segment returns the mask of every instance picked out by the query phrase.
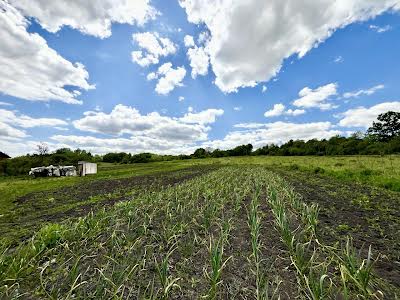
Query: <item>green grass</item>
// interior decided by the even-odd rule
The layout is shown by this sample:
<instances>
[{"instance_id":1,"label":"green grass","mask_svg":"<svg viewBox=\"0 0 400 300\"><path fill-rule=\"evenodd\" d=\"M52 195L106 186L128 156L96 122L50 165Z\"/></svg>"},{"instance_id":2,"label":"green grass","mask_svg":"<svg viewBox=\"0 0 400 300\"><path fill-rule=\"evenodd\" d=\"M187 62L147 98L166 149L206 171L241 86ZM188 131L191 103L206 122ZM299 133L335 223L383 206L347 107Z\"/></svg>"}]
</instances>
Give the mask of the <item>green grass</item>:
<instances>
[{"instance_id":1,"label":"green grass","mask_svg":"<svg viewBox=\"0 0 400 300\"><path fill-rule=\"evenodd\" d=\"M272 157L268 156L246 157L233 157L214 159L200 159L139 164L119 165L103 163L99 165L99 171L97 175L82 177L42 178L32 179L27 176L23 177L0 177L0 233L4 236L8 236L14 240L31 234L32 228L36 228L44 219L40 217L45 215L48 220L54 215L60 216L65 212L73 210L79 211L82 207L99 203L117 198L123 195L129 195L129 191L123 191L115 190L110 193L76 201L67 197L64 201L54 200L52 196L36 199L21 206L15 203L16 199L29 193L45 191L56 191L64 187L73 186L94 181L123 178L182 170L189 167L203 165L258 165L265 166L274 171L295 171L309 174L309 176L323 176L332 177L345 182L357 182L390 190L400 192L400 156L352 156L330 157ZM369 199L360 199L360 203L365 206L369 205ZM205 218L211 212L206 212Z\"/></svg>"},{"instance_id":2,"label":"green grass","mask_svg":"<svg viewBox=\"0 0 400 300\"><path fill-rule=\"evenodd\" d=\"M388 155L386 156L294 156L271 156L237 157L221 158L221 162L229 164L254 164L267 166L276 169L282 168L296 170L306 171L314 174L330 176L348 182L358 182L400 192L400 155Z\"/></svg>"},{"instance_id":3,"label":"green grass","mask_svg":"<svg viewBox=\"0 0 400 300\"><path fill-rule=\"evenodd\" d=\"M22 243L16 248L8 249L6 244L0 244L0 298L59 299L167 299L171 297L185 299L231 299L235 297L266 299L284 297L286 291L278 287L268 290L273 284L269 278L278 278L285 290L290 285L280 271L285 270L298 279L292 291L297 298L319 299L327 298L367 299L386 292L385 286L380 284L372 269L372 249L366 257L356 251L350 242L345 245L328 246L318 239L318 206L304 203L287 182L264 166L246 165L226 166L176 185L158 189L154 187L139 190L133 199L74 220L46 225L33 234L33 238ZM268 269L268 277L264 276L263 259L264 247L279 247L279 257L285 258L286 265ZM267 216L277 226L269 228L284 241L273 245L264 236ZM246 288L235 292L235 288L238 284ZM272 263L278 257L270 257ZM237 236L242 239L238 245Z\"/></svg>"}]
</instances>

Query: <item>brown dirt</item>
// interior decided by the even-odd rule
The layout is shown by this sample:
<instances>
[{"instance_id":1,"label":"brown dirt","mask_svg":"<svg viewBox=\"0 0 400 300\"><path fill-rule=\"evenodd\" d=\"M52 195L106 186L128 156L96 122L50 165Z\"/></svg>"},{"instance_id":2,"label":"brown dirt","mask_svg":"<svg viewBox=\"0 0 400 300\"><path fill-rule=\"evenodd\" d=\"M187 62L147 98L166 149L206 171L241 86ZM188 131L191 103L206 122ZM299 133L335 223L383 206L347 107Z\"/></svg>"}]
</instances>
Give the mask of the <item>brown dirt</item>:
<instances>
[{"instance_id":1,"label":"brown dirt","mask_svg":"<svg viewBox=\"0 0 400 300\"><path fill-rule=\"evenodd\" d=\"M164 172L153 175L147 175L116 179L102 179L78 184L54 190L43 191L30 193L20 197L19 197L14 201L18 204L22 204L29 201L33 201L36 199L50 198L59 199L69 199L73 198L77 202L101 195L105 195L117 192L123 192L131 190L137 186L144 186L159 185L164 186L173 185L195 177L210 171L216 168L198 167L192 167L186 169L169 172Z\"/></svg>"},{"instance_id":2,"label":"brown dirt","mask_svg":"<svg viewBox=\"0 0 400 300\"><path fill-rule=\"evenodd\" d=\"M336 179L326 176L312 175L295 171L285 171L281 170L277 172L287 180L303 198L307 202L317 203L320 208L319 218L320 222L320 235L325 243L333 243L338 240L344 240L347 235L351 235L355 247L366 257L369 245L372 246L374 257L381 255L375 266L376 273L381 277L398 288L400 288L400 213L398 209L400 202L400 193L392 192L381 189L354 183L345 183Z\"/></svg>"},{"instance_id":3,"label":"brown dirt","mask_svg":"<svg viewBox=\"0 0 400 300\"><path fill-rule=\"evenodd\" d=\"M111 206L118 202L130 200L133 196L130 192L140 189L159 188L175 185L204 174L216 169L216 167L192 167L176 171L159 173L152 175L147 175L116 179L104 179L86 182L54 190L41 191L30 193L20 197L15 200L16 205L17 217L10 222L2 224L4 229L2 233L6 235L16 232L18 239L23 240L27 238L38 228L47 222L59 222L69 218L83 216L92 211ZM80 203L88 200L92 197L101 197L109 195L91 203ZM74 208L65 210L59 209L63 205L75 205ZM26 229L22 234L20 229ZM52 198L52 202L45 201Z\"/></svg>"}]
</instances>

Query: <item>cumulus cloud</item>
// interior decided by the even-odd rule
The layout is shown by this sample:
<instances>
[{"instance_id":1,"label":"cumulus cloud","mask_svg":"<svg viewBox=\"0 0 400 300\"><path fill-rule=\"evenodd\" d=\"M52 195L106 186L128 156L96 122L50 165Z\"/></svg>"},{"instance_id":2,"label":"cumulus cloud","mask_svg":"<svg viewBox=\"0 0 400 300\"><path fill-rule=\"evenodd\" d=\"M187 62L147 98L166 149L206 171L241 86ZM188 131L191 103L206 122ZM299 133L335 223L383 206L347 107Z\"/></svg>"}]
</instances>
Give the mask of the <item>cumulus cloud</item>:
<instances>
[{"instance_id":1,"label":"cumulus cloud","mask_svg":"<svg viewBox=\"0 0 400 300\"><path fill-rule=\"evenodd\" d=\"M186 114L181 118L179 120L184 123L195 124L206 124L213 123L215 122L217 117L223 115L224 111L225 110L219 109L209 109L196 113L189 112Z\"/></svg>"},{"instance_id":2,"label":"cumulus cloud","mask_svg":"<svg viewBox=\"0 0 400 300\"><path fill-rule=\"evenodd\" d=\"M241 111L242 109L242 107L240 106L235 107L233 108L235 112L236 111Z\"/></svg>"},{"instance_id":3,"label":"cumulus cloud","mask_svg":"<svg viewBox=\"0 0 400 300\"><path fill-rule=\"evenodd\" d=\"M207 140L209 131L211 130L210 124L214 123L217 117L223 115L223 110L213 109L209 109L195 113L193 109L181 117L170 117L161 115L157 112L153 112L146 114L142 114L135 108L119 104L109 113L91 111L85 112L83 118L73 121L73 125L79 130L98 134L101 136L79 135L55 135L50 138L58 145L65 145L69 147L89 150L95 153L103 153L121 151L126 151L134 153L147 152L166 154L192 153L200 144Z\"/></svg>"},{"instance_id":4,"label":"cumulus cloud","mask_svg":"<svg viewBox=\"0 0 400 300\"><path fill-rule=\"evenodd\" d=\"M210 36L209 32L208 31L204 31L200 33L197 40L199 44L207 44L209 42Z\"/></svg>"},{"instance_id":5,"label":"cumulus cloud","mask_svg":"<svg viewBox=\"0 0 400 300\"><path fill-rule=\"evenodd\" d=\"M331 104L326 101L332 96L337 95L337 89L338 85L335 83L331 83L324 86L319 87L315 89L312 89L308 87L303 88L299 93L299 98L293 101L293 105L298 107L309 108L318 108L322 110L330 109L335 107Z\"/></svg>"},{"instance_id":6,"label":"cumulus cloud","mask_svg":"<svg viewBox=\"0 0 400 300\"><path fill-rule=\"evenodd\" d=\"M187 35L185 35L184 39L184 43L185 47L191 47L195 46L195 45L194 41L193 36Z\"/></svg>"},{"instance_id":7,"label":"cumulus cloud","mask_svg":"<svg viewBox=\"0 0 400 300\"><path fill-rule=\"evenodd\" d=\"M141 137L123 138L101 138L90 136L59 135L55 135L50 138L60 144L68 145L68 147L84 149L96 153L103 154L111 152L122 152L139 153L148 152L162 154L169 154L173 155L180 154L188 154L193 153L196 148L196 146L192 144L185 144L177 143L174 141L163 140L147 137L139 136Z\"/></svg>"},{"instance_id":8,"label":"cumulus cloud","mask_svg":"<svg viewBox=\"0 0 400 300\"><path fill-rule=\"evenodd\" d=\"M183 96L179 96L178 101L181 102L185 100L185 97Z\"/></svg>"},{"instance_id":9,"label":"cumulus cloud","mask_svg":"<svg viewBox=\"0 0 400 300\"><path fill-rule=\"evenodd\" d=\"M89 75L84 66L78 62L74 64L60 56L56 51L48 46L46 41L42 37L35 33L31 33L27 32L28 23L27 19L13 7L3 0L0 4L0 79L0 91L5 94L24 99L34 101L43 101L58 100L66 103L77 104L83 103L76 98L80 95L79 89L88 90L94 87L88 83ZM65 86L74 87L76 90L66 89Z\"/></svg>"},{"instance_id":10,"label":"cumulus cloud","mask_svg":"<svg viewBox=\"0 0 400 300\"><path fill-rule=\"evenodd\" d=\"M150 32L144 32L142 33L136 33L132 35L133 41L143 50L135 51L131 52L132 61L138 64L143 67L159 63L159 57L165 57L176 52L177 47L170 39L161 37L157 32L152 33Z\"/></svg>"},{"instance_id":11,"label":"cumulus cloud","mask_svg":"<svg viewBox=\"0 0 400 300\"><path fill-rule=\"evenodd\" d=\"M191 68L192 68L191 75L194 80L197 76L198 75L203 75L201 76L207 75L208 71L209 63L209 57L207 53L206 52L204 47L199 47L195 46L194 48L189 48L187 52L187 55L189 59Z\"/></svg>"},{"instance_id":12,"label":"cumulus cloud","mask_svg":"<svg viewBox=\"0 0 400 300\"><path fill-rule=\"evenodd\" d=\"M156 86L155 90L158 94L165 95L169 94L173 90L178 86L183 86L182 81L186 75L186 69L182 66L175 69L173 68L171 63L169 62L162 65L158 68L157 72L152 72L147 75L147 80L151 80L158 79L158 82Z\"/></svg>"},{"instance_id":13,"label":"cumulus cloud","mask_svg":"<svg viewBox=\"0 0 400 300\"><path fill-rule=\"evenodd\" d=\"M172 118L167 116L163 116L156 112L143 115L136 109L125 105L119 104L108 114L103 112L94 112L92 111L85 113L83 118L73 121L73 124L78 130L104 134L117 135L129 134L134 136L169 141L172 143L189 143L199 141L203 141L207 139L207 133L211 128L205 124L210 124L215 122L217 117L223 114L223 110L210 109L197 113L189 113L180 118Z\"/></svg>"},{"instance_id":14,"label":"cumulus cloud","mask_svg":"<svg viewBox=\"0 0 400 300\"><path fill-rule=\"evenodd\" d=\"M149 20L155 18L158 13L150 4L150 0L98 0L94 1L80 0L59 0L55 1L39 0L10 0L11 4L18 9L23 12L24 15L35 18L43 28L50 32L54 33L60 30L64 26L68 26L81 32L101 38L105 38L111 36L111 24L114 23L143 25Z\"/></svg>"},{"instance_id":15,"label":"cumulus cloud","mask_svg":"<svg viewBox=\"0 0 400 300\"><path fill-rule=\"evenodd\" d=\"M383 89L385 86L382 84L378 85L377 85L368 89L361 89L357 91L349 92L343 94L343 97L346 98L357 98L362 95L366 95L368 96L373 94L379 90Z\"/></svg>"},{"instance_id":16,"label":"cumulus cloud","mask_svg":"<svg viewBox=\"0 0 400 300\"><path fill-rule=\"evenodd\" d=\"M291 116L295 116L300 115L305 113L305 110L299 109L292 110L292 109L285 110L286 108L284 104L278 103L279 104L275 104L272 109L265 112L264 115L266 117L275 117L283 115Z\"/></svg>"},{"instance_id":17,"label":"cumulus cloud","mask_svg":"<svg viewBox=\"0 0 400 300\"><path fill-rule=\"evenodd\" d=\"M275 104L273 108L273 109L266 111L264 114L265 117L273 117L282 115L285 109L285 106L282 104Z\"/></svg>"},{"instance_id":18,"label":"cumulus cloud","mask_svg":"<svg viewBox=\"0 0 400 300\"><path fill-rule=\"evenodd\" d=\"M231 132L221 140L215 140L203 143L204 145L212 148L229 149L239 145L251 143L256 148L264 146L268 144L281 144L286 142L291 139L295 140L298 139L304 140L329 138L342 133L343 132L333 129L333 125L329 122L300 123L278 122L261 124L259 123L247 123L234 125L237 128L245 128L245 130L239 130Z\"/></svg>"},{"instance_id":19,"label":"cumulus cloud","mask_svg":"<svg viewBox=\"0 0 400 300\"><path fill-rule=\"evenodd\" d=\"M228 0L215 1L211 0L180 0L180 5L186 10L188 21L197 24L205 24L210 32L210 38L207 47L213 71L216 77L215 84L224 92L235 92L238 88L255 86L258 82L267 81L276 76L280 70L284 60L292 55L296 55L301 58L309 51L328 38L338 29L346 26L352 23L369 19L391 9L396 10L400 9L398 0L367 1L363 0L343 0L335 1L327 0L317 1L301 0L297 1L287 0L274 0L270 1L260 0L240 0L236 1Z\"/></svg>"},{"instance_id":20,"label":"cumulus cloud","mask_svg":"<svg viewBox=\"0 0 400 300\"><path fill-rule=\"evenodd\" d=\"M373 121L376 121L378 115L384 113L388 111L395 111L400 112L400 101L395 101L393 102L386 102L375 105L368 108L362 107L362 106L357 108L351 109L341 114L342 119L340 120L339 125L343 127L360 127L367 128L372 126Z\"/></svg>"}]
</instances>

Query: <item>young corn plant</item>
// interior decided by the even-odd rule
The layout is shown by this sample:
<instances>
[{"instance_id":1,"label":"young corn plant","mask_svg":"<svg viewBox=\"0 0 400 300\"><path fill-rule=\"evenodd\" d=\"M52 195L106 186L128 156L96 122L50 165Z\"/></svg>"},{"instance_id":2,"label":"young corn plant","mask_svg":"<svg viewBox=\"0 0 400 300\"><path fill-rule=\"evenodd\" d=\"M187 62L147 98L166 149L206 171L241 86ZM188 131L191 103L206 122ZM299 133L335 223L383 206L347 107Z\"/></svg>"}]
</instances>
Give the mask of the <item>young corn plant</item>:
<instances>
[{"instance_id":1,"label":"young corn plant","mask_svg":"<svg viewBox=\"0 0 400 300\"><path fill-rule=\"evenodd\" d=\"M373 266L376 261L372 259L372 250L370 245L369 249L367 259L361 259L359 255L353 246L350 238L348 238L345 246L342 252L340 259L340 269L343 286L343 292L345 297L347 298L349 294L349 287L352 286L357 290L358 296L361 296L363 298L371 298L380 299L384 296L381 291L375 291L372 287L372 270Z\"/></svg>"},{"instance_id":2,"label":"young corn plant","mask_svg":"<svg viewBox=\"0 0 400 300\"><path fill-rule=\"evenodd\" d=\"M251 237L251 241L252 255L251 255L253 267L252 271L255 275L256 287L256 300L267 299L268 296L267 289L268 285L264 274L262 270L262 262L260 257L261 251L260 235L261 223L261 218L258 211L259 209L259 186L256 186L256 189L251 201L250 205L250 209L248 213L248 223L250 230Z\"/></svg>"},{"instance_id":3,"label":"young corn plant","mask_svg":"<svg viewBox=\"0 0 400 300\"><path fill-rule=\"evenodd\" d=\"M228 232L225 224L224 227L221 231L219 238L216 239L213 237L210 238L209 248L209 252L211 268L211 272L206 274L210 282L210 288L208 292L207 299L216 299L218 295L218 287L222 282L221 278L223 269L224 269L227 263L231 257L225 258L224 255L224 250L225 244L227 240Z\"/></svg>"},{"instance_id":4,"label":"young corn plant","mask_svg":"<svg viewBox=\"0 0 400 300\"><path fill-rule=\"evenodd\" d=\"M313 300L327 298L330 293L332 283L328 276L324 263L318 264L316 260L316 249L311 250L311 239L316 236L316 228L318 221L318 207L314 205L308 206L300 201L294 193L286 191L286 195L289 199L289 204L297 215L299 214L305 228L295 234L295 232L290 230L290 221L286 211L286 207L282 198L278 198L275 190L271 190L269 201L270 202L277 227L280 232L282 240L288 249L292 264L296 268L298 281L305 288L304 292L307 298ZM283 186L284 194L287 187ZM331 284L326 284L328 278Z\"/></svg>"},{"instance_id":5,"label":"young corn plant","mask_svg":"<svg viewBox=\"0 0 400 300\"><path fill-rule=\"evenodd\" d=\"M308 290L308 297L313 300L329 299L329 297L331 293L331 289L333 284L331 279L329 278L327 274L327 270L325 270L324 274L320 275L316 274L313 273L312 269L311 269L308 275L304 275L304 279L306 286ZM327 279L329 282L329 284L326 284Z\"/></svg>"},{"instance_id":6,"label":"young corn plant","mask_svg":"<svg viewBox=\"0 0 400 300\"><path fill-rule=\"evenodd\" d=\"M158 276L161 284L162 290L161 295L161 299L167 299L174 288L180 288L180 286L176 283L181 279L179 278L173 278L169 273L170 266L169 265L169 259L172 254L174 250L175 249L171 249L167 254L159 263L155 258L155 264Z\"/></svg>"}]
</instances>

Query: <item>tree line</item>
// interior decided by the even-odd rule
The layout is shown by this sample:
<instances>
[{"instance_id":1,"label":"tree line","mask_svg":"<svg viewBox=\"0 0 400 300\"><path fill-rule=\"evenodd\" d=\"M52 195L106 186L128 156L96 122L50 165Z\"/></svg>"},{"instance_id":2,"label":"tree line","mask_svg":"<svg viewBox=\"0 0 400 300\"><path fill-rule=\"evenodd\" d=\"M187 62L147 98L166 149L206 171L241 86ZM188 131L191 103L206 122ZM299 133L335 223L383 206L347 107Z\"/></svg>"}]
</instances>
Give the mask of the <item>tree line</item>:
<instances>
[{"instance_id":1,"label":"tree line","mask_svg":"<svg viewBox=\"0 0 400 300\"><path fill-rule=\"evenodd\" d=\"M320 140L314 139L306 141L300 140L291 140L281 145L272 144L253 150L253 145L249 144L245 145L241 145L229 150L223 150L217 149L213 150L201 148L196 149L192 155L160 155L149 153L132 154L123 152L115 153L108 153L102 156L98 155L93 155L87 151L78 149L74 150L66 148L59 149L50 154L48 148L43 144L38 145L36 154L27 155L0 161L0 175L24 175L28 173L31 168L46 165L77 165L78 161L102 162L126 164L199 158L218 157L261 155L281 156L330 155L373 155L400 154L400 112L388 112L378 116L377 121L373 123L366 133L355 133L348 137L339 136L335 136L329 139L324 139Z\"/></svg>"}]
</instances>

